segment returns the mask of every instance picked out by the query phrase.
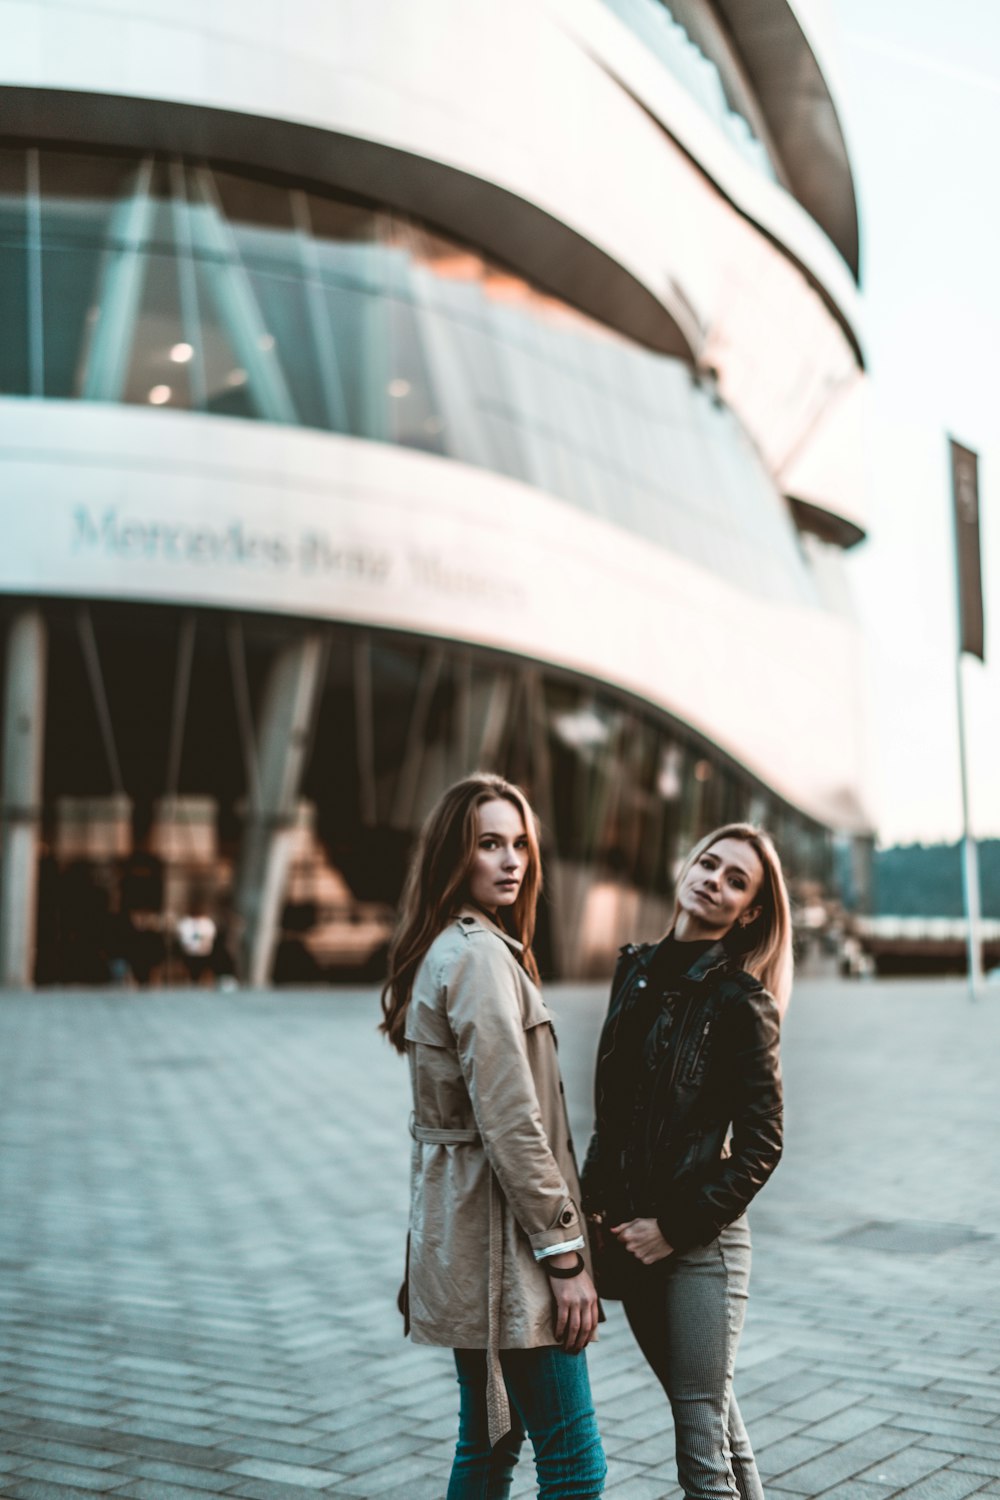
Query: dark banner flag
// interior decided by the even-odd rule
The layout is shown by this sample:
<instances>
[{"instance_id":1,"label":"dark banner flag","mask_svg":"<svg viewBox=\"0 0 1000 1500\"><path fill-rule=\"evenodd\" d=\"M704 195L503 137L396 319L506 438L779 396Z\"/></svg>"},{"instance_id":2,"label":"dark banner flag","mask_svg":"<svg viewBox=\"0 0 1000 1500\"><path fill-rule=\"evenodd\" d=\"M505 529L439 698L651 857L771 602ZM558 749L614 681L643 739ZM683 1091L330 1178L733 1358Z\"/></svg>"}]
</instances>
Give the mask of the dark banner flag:
<instances>
[{"instance_id":1,"label":"dark banner flag","mask_svg":"<svg viewBox=\"0 0 1000 1500\"><path fill-rule=\"evenodd\" d=\"M975 655L984 662L984 615L980 547L980 532L977 454L949 438L951 463L957 566L959 625L959 651Z\"/></svg>"}]
</instances>

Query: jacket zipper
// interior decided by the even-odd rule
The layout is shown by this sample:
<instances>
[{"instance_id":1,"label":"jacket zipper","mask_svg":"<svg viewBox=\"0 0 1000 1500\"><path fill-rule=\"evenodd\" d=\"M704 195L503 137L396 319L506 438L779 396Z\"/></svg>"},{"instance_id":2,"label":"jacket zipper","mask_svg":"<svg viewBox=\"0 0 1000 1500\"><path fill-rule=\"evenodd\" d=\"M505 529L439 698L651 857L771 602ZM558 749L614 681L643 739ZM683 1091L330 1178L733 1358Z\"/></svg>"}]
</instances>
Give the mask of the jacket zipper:
<instances>
[{"instance_id":1,"label":"jacket zipper","mask_svg":"<svg viewBox=\"0 0 1000 1500\"><path fill-rule=\"evenodd\" d=\"M706 1019L701 1034L696 1043L688 1064L685 1075L689 1079L694 1077L698 1063L705 1048L712 1020Z\"/></svg>"},{"instance_id":2,"label":"jacket zipper","mask_svg":"<svg viewBox=\"0 0 1000 1500\"><path fill-rule=\"evenodd\" d=\"M674 1022L676 1029L674 1046L670 1049L650 1092L649 1098L651 1106L656 1099L671 1095L677 1075L679 1066L684 1050L687 1017L682 1015L679 1021ZM646 1127L647 1152L652 1152L652 1136L653 1113L651 1108ZM663 998L677 1000L681 999L681 993L677 991L667 991ZM664 1091L664 1079L666 1079L666 1088Z\"/></svg>"}]
</instances>

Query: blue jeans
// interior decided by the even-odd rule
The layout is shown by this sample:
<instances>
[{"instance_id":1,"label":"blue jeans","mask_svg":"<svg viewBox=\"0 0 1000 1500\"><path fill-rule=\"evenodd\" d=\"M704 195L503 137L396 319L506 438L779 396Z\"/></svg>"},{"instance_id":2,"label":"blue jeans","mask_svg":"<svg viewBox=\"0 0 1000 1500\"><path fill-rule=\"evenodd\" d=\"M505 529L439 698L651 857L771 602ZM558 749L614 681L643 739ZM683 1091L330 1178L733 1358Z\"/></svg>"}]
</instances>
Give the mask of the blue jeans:
<instances>
[{"instance_id":1,"label":"blue jeans","mask_svg":"<svg viewBox=\"0 0 1000 1500\"><path fill-rule=\"evenodd\" d=\"M506 1500L525 1433L530 1437L534 1451L540 1500L593 1500L602 1495L606 1464L593 1408L585 1354L570 1355L557 1345L501 1351L500 1359L511 1408L512 1428L493 1449L489 1442L486 1401L487 1366L485 1350L459 1349L454 1351L460 1389L459 1437L446 1500Z\"/></svg>"}]
</instances>

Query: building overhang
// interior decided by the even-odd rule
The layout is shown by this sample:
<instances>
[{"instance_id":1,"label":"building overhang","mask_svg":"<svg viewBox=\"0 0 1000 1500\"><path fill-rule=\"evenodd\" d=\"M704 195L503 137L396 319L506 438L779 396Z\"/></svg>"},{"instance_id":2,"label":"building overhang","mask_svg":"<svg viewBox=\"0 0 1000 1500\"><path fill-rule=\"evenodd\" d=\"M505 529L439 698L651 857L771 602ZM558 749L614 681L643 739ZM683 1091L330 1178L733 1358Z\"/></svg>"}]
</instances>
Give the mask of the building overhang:
<instances>
[{"instance_id":1,"label":"building overhang","mask_svg":"<svg viewBox=\"0 0 1000 1500\"><path fill-rule=\"evenodd\" d=\"M865 539L867 532L852 519L810 501L794 495L787 495L787 499L799 530L816 535L824 541L840 547L845 550L850 549Z\"/></svg>"},{"instance_id":2,"label":"building overhang","mask_svg":"<svg viewBox=\"0 0 1000 1500\"><path fill-rule=\"evenodd\" d=\"M775 143L794 195L832 240L857 280L859 273L859 227L855 188L846 145L834 100L804 28L799 6L786 0L717 0L717 9L726 21Z\"/></svg>"},{"instance_id":3,"label":"building overhang","mask_svg":"<svg viewBox=\"0 0 1000 1500\"><path fill-rule=\"evenodd\" d=\"M190 155L347 193L418 218L478 248L488 245L491 256L585 313L648 348L692 362L698 335L695 319L679 291L672 308L598 245L536 204L502 186L454 166L382 142L294 121L175 101L63 89L0 85L0 111L6 136L34 143Z\"/></svg>"}]
</instances>

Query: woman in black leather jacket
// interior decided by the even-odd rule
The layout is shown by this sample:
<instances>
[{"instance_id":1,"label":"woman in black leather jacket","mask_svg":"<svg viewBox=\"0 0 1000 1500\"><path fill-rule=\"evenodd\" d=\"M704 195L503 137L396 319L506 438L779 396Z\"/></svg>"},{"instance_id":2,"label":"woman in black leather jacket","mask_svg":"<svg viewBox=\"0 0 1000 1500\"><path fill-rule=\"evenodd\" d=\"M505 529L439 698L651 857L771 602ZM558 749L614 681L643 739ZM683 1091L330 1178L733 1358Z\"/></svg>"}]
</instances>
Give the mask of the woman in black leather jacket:
<instances>
[{"instance_id":1,"label":"woman in black leather jacket","mask_svg":"<svg viewBox=\"0 0 1000 1500\"><path fill-rule=\"evenodd\" d=\"M730 824L705 837L691 852L679 876L673 928L658 944L628 945L621 953L597 1055L595 1127L583 1173L583 1196L598 1254L600 1295L621 1298L638 1345L666 1390L674 1415L679 1482L689 1500L764 1500L759 1475L732 1388L734 1361L745 1312L751 1244L744 1210L778 1164L782 1147L782 1095L779 1050L780 1017L789 997L792 964L789 904L779 859L768 836L749 824Z\"/></svg>"}]
</instances>

